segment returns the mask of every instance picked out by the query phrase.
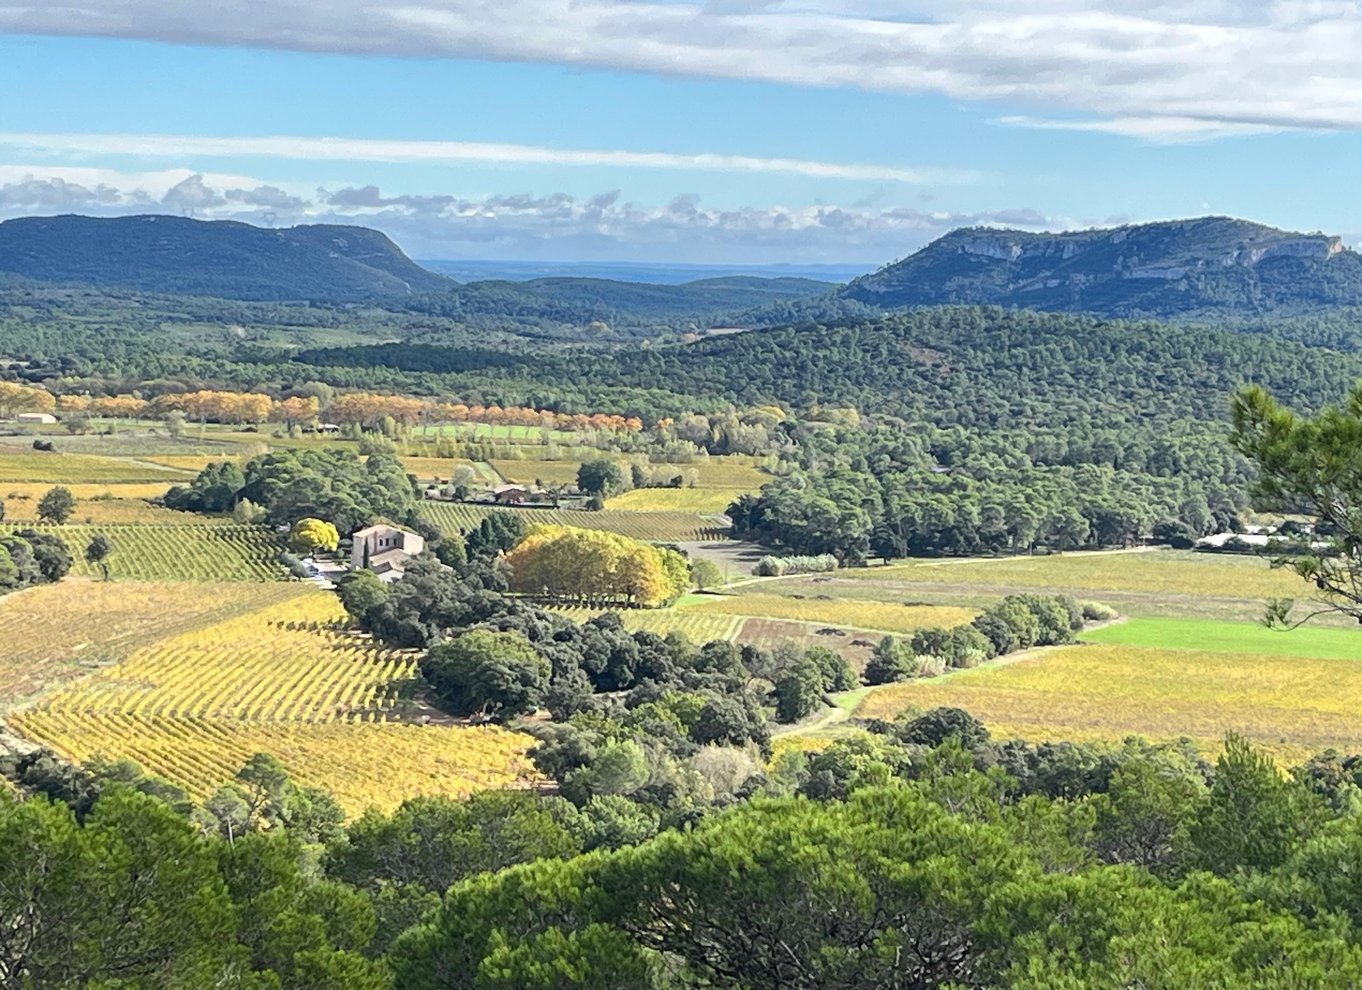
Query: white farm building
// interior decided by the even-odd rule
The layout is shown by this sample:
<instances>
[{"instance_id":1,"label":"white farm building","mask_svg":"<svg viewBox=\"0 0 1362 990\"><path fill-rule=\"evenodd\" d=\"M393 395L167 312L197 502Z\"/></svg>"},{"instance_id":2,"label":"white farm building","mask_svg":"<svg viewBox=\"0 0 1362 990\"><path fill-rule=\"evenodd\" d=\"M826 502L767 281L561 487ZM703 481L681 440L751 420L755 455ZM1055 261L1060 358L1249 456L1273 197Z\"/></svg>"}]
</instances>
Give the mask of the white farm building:
<instances>
[{"instance_id":1,"label":"white farm building","mask_svg":"<svg viewBox=\"0 0 1362 990\"><path fill-rule=\"evenodd\" d=\"M351 564L354 569L368 568L385 581L394 581L402 577L407 559L423 552L425 548L424 538L415 533L386 524L378 524L354 533L351 557Z\"/></svg>"}]
</instances>

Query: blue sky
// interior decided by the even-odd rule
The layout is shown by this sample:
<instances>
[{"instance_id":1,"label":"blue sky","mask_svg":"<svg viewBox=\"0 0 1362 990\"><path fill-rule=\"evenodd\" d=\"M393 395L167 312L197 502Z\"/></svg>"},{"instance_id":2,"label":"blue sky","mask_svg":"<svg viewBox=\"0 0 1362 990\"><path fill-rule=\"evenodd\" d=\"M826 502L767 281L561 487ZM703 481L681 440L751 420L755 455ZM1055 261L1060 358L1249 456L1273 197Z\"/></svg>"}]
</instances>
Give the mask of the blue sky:
<instances>
[{"instance_id":1,"label":"blue sky","mask_svg":"<svg viewBox=\"0 0 1362 990\"><path fill-rule=\"evenodd\" d=\"M879 265L965 223L1060 229L1219 212L1359 240L1362 208L1350 177L1360 152L1362 16L1355 3L1119 0L868 0L612 2L608 0L215 0L0 1L0 214L169 212L263 223L342 222L379 226L416 257Z\"/></svg>"}]
</instances>

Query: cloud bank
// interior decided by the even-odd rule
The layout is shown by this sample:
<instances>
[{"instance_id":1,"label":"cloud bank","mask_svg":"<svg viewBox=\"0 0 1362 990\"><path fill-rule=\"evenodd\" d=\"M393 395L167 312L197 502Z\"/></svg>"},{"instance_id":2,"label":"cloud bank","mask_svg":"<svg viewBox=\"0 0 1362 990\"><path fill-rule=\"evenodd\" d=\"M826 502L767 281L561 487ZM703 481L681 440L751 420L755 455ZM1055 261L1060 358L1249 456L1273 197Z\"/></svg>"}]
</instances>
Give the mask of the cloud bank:
<instances>
[{"instance_id":1,"label":"cloud bank","mask_svg":"<svg viewBox=\"0 0 1362 990\"><path fill-rule=\"evenodd\" d=\"M1292 128L1362 130L1362 58L1362 8L1351 0L1149 0L845 0L678 0L674 2L591 0L214 0L0 0L0 31L144 39L178 43L425 58L470 58L557 64L685 76L935 94L966 101L995 101L1038 111L1012 121L1093 129L1154 140L1188 140Z\"/></svg>"},{"instance_id":2,"label":"cloud bank","mask_svg":"<svg viewBox=\"0 0 1362 990\"><path fill-rule=\"evenodd\" d=\"M931 184L971 183L980 179L980 173L971 170L953 171L708 153L688 154L618 150L581 150L499 143L286 136L215 137L192 135L60 134L0 132L0 147L49 154L189 159L206 157L263 158L315 161L358 161L380 163L473 163L507 165L551 165L797 175L810 178Z\"/></svg>"},{"instance_id":3,"label":"cloud bank","mask_svg":"<svg viewBox=\"0 0 1362 990\"><path fill-rule=\"evenodd\" d=\"M204 174L182 170L125 175L97 169L46 169L0 166L0 217L71 212L105 216L163 212L213 219L235 219L273 227L304 223L342 223L377 227L390 235L412 255L425 258L647 260L697 263L856 262L871 267L901 256L954 227L969 225L1009 226L1040 230L1075 226L1074 219L1050 217L1028 209L973 213L938 212L865 204L851 208L820 205L723 210L707 207L696 195L680 194L664 205L626 202L614 190L583 198L564 193L504 195L477 198L386 193L377 186L348 187L302 192L238 176Z\"/></svg>"}]
</instances>

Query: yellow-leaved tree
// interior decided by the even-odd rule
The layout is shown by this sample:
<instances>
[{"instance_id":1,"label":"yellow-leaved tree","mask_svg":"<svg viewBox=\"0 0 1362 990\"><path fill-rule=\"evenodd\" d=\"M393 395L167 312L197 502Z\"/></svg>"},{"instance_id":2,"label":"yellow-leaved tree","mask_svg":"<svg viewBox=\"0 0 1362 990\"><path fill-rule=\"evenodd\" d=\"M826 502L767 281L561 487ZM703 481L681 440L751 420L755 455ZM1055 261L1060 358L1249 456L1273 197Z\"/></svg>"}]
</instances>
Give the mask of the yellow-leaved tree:
<instances>
[{"instance_id":1,"label":"yellow-leaved tree","mask_svg":"<svg viewBox=\"0 0 1362 990\"><path fill-rule=\"evenodd\" d=\"M518 592L589 605L620 605L654 607L668 604L689 588L689 568L684 558L674 551L612 533L568 527L537 527L506 556L512 570L511 589Z\"/></svg>"},{"instance_id":2,"label":"yellow-leaved tree","mask_svg":"<svg viewBox=\"0 0 1362 990\"><path fill-rule=\"evenodd\" d=\"M295 551L303 553L312 553L318 550L335 551L339 544L339 535L336 526L329 522L314 518L305 518L298 521L292 529L289 541L291 546Z\"/></svg>"}]
</instances>

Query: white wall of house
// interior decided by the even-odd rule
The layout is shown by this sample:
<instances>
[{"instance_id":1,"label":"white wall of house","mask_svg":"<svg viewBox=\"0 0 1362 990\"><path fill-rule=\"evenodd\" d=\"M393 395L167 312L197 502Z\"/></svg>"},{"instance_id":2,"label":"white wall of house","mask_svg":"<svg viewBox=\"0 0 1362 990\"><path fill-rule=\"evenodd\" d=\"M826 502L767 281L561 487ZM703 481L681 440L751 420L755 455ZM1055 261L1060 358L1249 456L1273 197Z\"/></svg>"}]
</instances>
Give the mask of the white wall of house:
<instances>
[{"instance_id":1,"label":"white wall of house","mask_svg":"<svg viewBox=\"0 0 1362 990\"><path fill-rule=\"evenodd\" d=\"M352 568L363 568L366 555L371 558L393 550L400 550L408 555L413 556L420 554L425 548L424 538L417 534L389 526L376 526L358 532L354 535L351 560Z\"/></svg>"}]
</instances>

